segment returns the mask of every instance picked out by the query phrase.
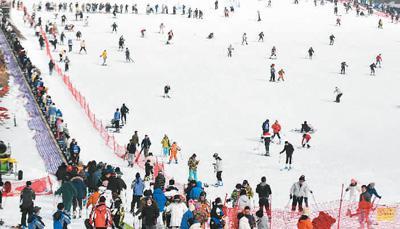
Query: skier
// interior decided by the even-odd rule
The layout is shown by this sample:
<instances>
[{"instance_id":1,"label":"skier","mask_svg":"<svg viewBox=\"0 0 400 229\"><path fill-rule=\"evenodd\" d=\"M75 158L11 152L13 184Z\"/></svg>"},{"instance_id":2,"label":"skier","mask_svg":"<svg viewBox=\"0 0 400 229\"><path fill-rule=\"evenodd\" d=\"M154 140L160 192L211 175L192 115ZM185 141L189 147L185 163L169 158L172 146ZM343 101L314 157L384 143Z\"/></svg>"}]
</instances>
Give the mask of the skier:
<instances>
[{"instance_id":1,"label":"skier","mask_svg":"<svg viewBox=\"0 0 400 229\"><path fill-rule=\"evenodd\" d=\"M119 39L119 43L118 41L119 46L118 50L121 51L123 51L125 39L124 38L122 34L120 38Z\"/></svg>"},{"instance_id":2,"label":"skier","mask_svg":"<svg viewBox=\"0 0 400 229\"><path fill-rule=\"evenodd\" d=\"M126 103L123 103L120 109L121 115L121 119L122 125L126 124L126 119L128 113L129 115L129 108L124 104Z\"/></svg>"},{"instance_id":3,"label":"skier","mask_svg":"<svg viewBox=\"0 0 400 229\"><path fill-rule=\"evenodd\" d=\"M280 81L280 80L284 81L284 75L285 73L283 69L280 69L278 72L278 81Z\"/></svg>"},{"instance_id":4,"label":"skier","mask_svg":"<svg viewBox=\"0 0 400 229\"><path fill-rule=\"evenodd\" d=\"M263 136L264 134L269 132L270 124L269 123L269 119L267 119L263 122L262 126Z\"/></svg>"},{"instance_id":5,"label":"skier","mask_svg":"<svg viewBox=\"0 0 400 229\"><path fill-rule=\"evenodd\" d=\"M207 39L213 39L214 38L214 34L212 31L207 37Z\"/></svg>"},{"instance_id":6,"label":"skier","mask_svg":"<svg viewBox=\"0 0 400 229\"><path fill-rule=\"evenodd\" d=\"M166 157L170 155L170 142L168 136L165 134L161 142L163 151L163 155Z\"/></svg>"},{"instance_id":7,"label":"skier","mask_svg":"<svg viewBox=\"0 0 400 229\"><path fill-rule=\"evenodd\" d=\"M257 15L258 19L257 20L258 22L261 21L260 11L258 9L257 11Z\"/></svg>"},{"instance_id":8,"label":"skier","mask_svg":"<svg viewBox=\"0 0 400 229\"><path fill-rule=\"evenodd\" d=\"M341 96L343 95L343 94L339 88L337 87L335 87L334 94L336 94L336 98L335 101L336 103L340 103Z\"/></svg>"},{"instance_id":9,"label":"skier","mask_svg":"<svg viewBox=\"0 0 400 229\"><path fill-rule=\"evenodd\" d=\"M270 73L271 77L270 75L270 80L268 81L272 82L275 82L275 64L271 64L270 69Z\"/></svg>"},{"instance_id":10,"label":"skier","mask_svg":"<svg viewBox=\"0 0 400 229\"><path fill-rule=\"evenodd\" d=\"M234 49L232 45L233 44L230 44L227 49L228 51L228 56L227 54L228 57L232 57L232 52Z\"/></svg>"},{"instance_id":11,"label":"skier","mask_svg":"<svg viewBox=\"0 0 400 229\"><path fill-rule=\"evenodd\" d=\"M116 128L116 132L119 132L120 126L121 114L119 110L119 108L117 108L114 114L113 122L112 122L114 127Z\"/></svg>"},{"instance_id":12,"label":"skier","mask_svg":"<svg viewBox=\"0 0 400 229\"><path fill-rule=\"evenodd\" d=\"M44 48L45 44L44 39L42 35L39 36L39 41L40 49L42 50Z\"/></svg>"},{"instance_id":13,"label":"skier","mask_svg":"<svg viewBox=\"0 0 400 229\"><path fill-rule=\"evenodd\" d=\"M170 44L171 41L174 35L172 30L171 29L168 33L168 38L166 44Z\"/></svg>"},{"instance_id":14,"label":"skier","mask_svg":"<svg viewBox=\"0 0 400 229\"><path fill-rule=\"evenodd\" d=\"M72 52L73 43L72 39L68 39L68 43L67 41L68 44L69 52Z\"/></svg>"},{"instance_id":15,"label":"skier","mask_svg":"<svg viewBox=\"0 0 400 229\"><path fill-rule=\"evenodd\" d=\"M371 75L375 75L375 68L377 67L375 63L373 63L369 66L371 71L370 74Z\"/></svg>"},{"instance_id":16,"label":"skier","mask_svg":"<svg viewBox=\"0 0 400 229\"><path fill-rule=\"evenodd\" d=\"M161 23L159 27L160 30L159 31L160 34L164 34L164 30L165 26L164 23Z\"/></svg>"},{"instance_id":17,"label":"skier","mask_svg":"<svg viewBox=\"0 0 400 229\"><path fill-rule=\"evenodd\" d=\"M302 146L303 148L307 146L307 148L310 148L309 142L311 139L311 135L308 133L304 133L302 137Z\"/></svg>"},{"instance_id":18,"label":"skier","mask_svg":"<svg viewBox=\"0 0 400 229\"><path fill-rule=\"evenodd\" d=\"M81 39L82 35L83 34L79 31L77 31L76 35L76 39L79 41Z\"/></svg>"},{"instance_id":19,"label":"skier","mask_svg":"<svg viewBox=\"0 0 400 229\"><path fill-rule=\"evenodd\" d=\"M302 124L300 132L303 133L307 133L313 130L312 129L308 124L307 121L303 121L305 122Z\"/></svg>"},{"instance_id":20,"label":"skier","mask_svg":"<svg viewBox=\"0 0 400 229\"><path fill-rule=\"evenodd\" d=\"M375 195L375 196L380 199L383 197L381 196L377 193L377 192L375 188L375 183L371 182L373 183L369 183L367 186L367 190L368 192L371 196L371 197Z\"/></svg>"},{"instance_id":21,"label":"skier","mask_svg":"<svg viewBox=\"0 0 400 229\"><path fill-rule=\"evenodd\" d=\"M176 144L178 143L174 142L173 143L171 146L170 151L170 155L168 164L170 164L173 158L175 160L175 164L179 163L178 162L177 155L179 150L180 152L181 148Z\"/></svg>"},{"instance_id":22,"label":"skier","mask_svg":"<svg viewBox=\"0 0 400 229\"><path fill-rule=\"evenodd\" d=\"M285 141L285 144L284 149L278 154L283 154L281 153L286 152L286 161L284 170L285 169L290 170L291 168L292 161L292 157L294 150L294 148L292 144L291 144L287 141Z\"/></svg>"},{"instance_id":23,"label":"skier","mask_svg":"<svg viewBox=\"0 0 400 229\"><path fill-rule=\"evenodd\" d=\"M55 65L53 60L51 58L48 64L49 68L49 75L52 75L53 70Z\"/></svg>"},{"instance_id":24,"label":"skier","mask_svg":"<svg viewBox=\"0 0 400 229\"><path fill-rule=\"evenodd\" d=\"M117 28L118 26L115 21L111 26L112 28L112 33L115 32L117 33Z\"/></svg>"},{"instance_id":25,"label":"skier","mask_svg":"<svg viewBox=\"0 0 400 229\"><path fill-rule=\"evenodd\" d=\"M314 52L313 48L311 46L308 51L309 59L312 59Z\"/></svg>"},{"instance_id":26,"label":"skier","mask_svg":"<svg viewBox=\"0 0 400 229\"><path fill-rule=\"evenodd\" d=\"M338 18L336 20L336 26L341 26L341 20L342 19Z\"/></svg>"},{"instance_id":27,"label":"skier","mask_svg":"<svg viewBox=\"0 0 400 229\"><path fill-rule=\"evenodd\" d=\"M198 181L197 176L197 169L199 162L200 161L196 159L196 154L194 154L189 158L188 163L189 171L189 175L188 180L191 181L191 180ZM170 159L170 161L169 164L171 161Z\"/></svg>"},{"instance_id":28,"label":"skier","mask_svg":"<svg viewBox=\"0 0 400 229\"><path fill-rule=\"evenodd\" d=\"M125 159L127 155L128 164L128 167L133 167L133 163L135 159L135 154L137 150L136 145L133 140L134 139L130 139L130 140L127 146L127 151L125 155Z\"/></svg>"},{"instance_id":29,"label":"skier","mask_svg":"<svg viewBox=\"0 0 400 229\"><path fill-rule=\"evenodd\" d=\"M145 137L142 141L141 143L141 147L140 154L143 150L144 154L145 155L143 156L148 157L149 149L151 145L151 142L148 136L149 135L145 135Z\"/></svg>"},{"instance_id":30,"label":"skier","mask_svg":"<svg viewBox=\"0 0 400 229\"><path fill-rule=\"evenodd\" d=\"M378 23L378 27L379 29L383 29L383 23L382 19L379 19Z\"/></svg>"},{"instance_id":31,"label":"skier","mask_svg":"<svg viewBox=\"0 0 400 229\"><path fill-rule=\"evenodd\" d=\"M216 0L214 3L214 7L216 11L218 8L218 0Z\"/></svg>"},{"instance_id":32,"label":"skier","mask_svg":"<svg viewBox=\"0 0 400 229\"><path fill-rule=\"evenodd\" d=\"M125 58L127 62L130 62L134 60L130 57L130 49L129 51L128 47L126 47L125 54Z\"/></svg>"},{"instance_id":33,"label":"skier","mask_svg":"<svg viewBox=\"0 0 400 229\"><path fill-rule=\"evenodd\" d=\"M268 0L267 7L271 7L272 5L272 0Z\"/></svg>"},{"instance_id":34,"label":"skier","mask_svg":"<svg viewBox=\"0 0 400 229\"><path fill-rule=\"evenodd\" d=\"M87 52L86 47L85 40L82 40L80 44L80 50L79 52L80 54L83 49L87 55Z\"/></svg>"},{"instance_id":35,"label":"skier","mask_svg":"<svg viewBox=\"0 0 400 229\"><path fill-rule=\"evenodd\" d=\"M214 152L213 157L215 159L215 163L213 163L214 171L216 173L217 183L216 182L215 186L223 186L222 175L223 170L222 169L222 160L218 154Z\"/></svg>"},{"instance_id":36,"label":"skier","mask_svg":"<svg viewBox=\"0 0 400 229\"><path fill-rule=\"evenodd\" d=\"M340 74L345 74L346 72L346 67L348 67L347 63L345 62L341 62L341 69Z\"/></svg>"},{"instance_id":37,"label":"skier","mask_svg":"<svg viewBox=\"0 0 400 229\"><path fill-rule=\"evenodd\" d=\"M104 60L103 61L102 65L105 66L106 65L107 57L107 51L105 50L101 53L100 57Z\"/></svg>"},{"instance_id":38,"label":"skier","mask_svg":"<svg viewBox=\"0 0 400 229\"><path fill-rule=\"evenodd\" d=\"M382 57L380 53L377 57L376 55L376 67L377 65L380 69L381 67Z\"/></svg>"},{"instance_id":39,"label":"skier","mask_svg":"<svg viewBox=\"0 0 400 229\"><path fill-rule=\"evenodd\" d=\"M69 56L66 56L64 61L65 65L65 72L68 72L69 71L69 67L70 61L68 57Z\"/></svg>"},{"instance_id":40,"label":"skier","mask_svg":"<svg viewBox=\"0 0 400 229\"><path fill-rule=\"evenodd\" d=\"M269 151L271 139L271 136L269 132L265 132L262 137L263 141L264 139L265 152L266 150L265 156L270 156Z\"/></svg>"},{"instance_id":41,"label":"skier","mask_svg":"<svg viewBox=\"0 0 400 229\"><path fill-rule=\"evenodd\" d=\"M330 41L329 45L333 45L335 40L335 37L332 33L329 37Z\"/></svg>"},{"instance_id":42,"label":"skier","mask_svg":"<svg viewBox=\"0 0 400 229\"><path fill-rule=\"evenodd\" d=\"M264 207L267 214L270 218L271 217L270 206L270 200L272 193L271 189L269 184L266 183L266 178L264 175L261 179L261 183L258 184L256 188L256 193L258 194L259 198L259 209L263 211Z\"/></svg>"},{"instance_id":43,"label":"skier","mask_svg":"<svg viewBox=\"0 0 400 229\"><path fill-rule=\"evenodd\" d=\"M242 38L242 45L246 44L247 45L248 45L247 38L247 37L246 33L243 33Z\"/></svg>"},{"instance_id":44,"label":"skier","mask_svg":"<svg viewBox=\"0 0 400 229\"><path fill-rule=\"evenodd\" d=\"M338 9L337 5L335 5L334 10L334 15L338 15Z\"/></svg>"},{"instance_id":45,"label":"skier","mask_svg":"<svg viewBox=\"0 0 400 229\"><path fill-rule=\"evenodd\" d=\"M146 29L142 29L140 30L141 36L141 38L144 38L145 36Z\"/></svg>"},{"instance_id":46,"label":"skier","mask_svg":"<svg viewBox=\"0 0 400 229\"><path fill-rule=\"evenodd\" d=\"M290 199L292 199L292 211L295 211L297 206L298 206L298 211L301 212L303 211L303 199L305 204L306 208L308 208L308 195L309 191L311 194L313 193L309 188L306 182L305 181L305 176L301 175L298 182L295 182L292 186L290 190Z\"/></svg>"},{"instance_id":47,"label":"skier","mask_svg":"<svg viewBox=\"0 0 400 229\"><path fill-rule=\"evenodd\" d=\"M21 226L26 228L27 226L27 220L26 216L28 215L28 218L31 218L33 213L34 205L34 201L36 196L34 191L32 190L31 185L32 185L31 181L27 181L25 186L20 195L20 201L21 221Z\"/></svg>"},{"instance_id":48,"label":"skier","mask_svg":"<svg viewBox=\"0 0 400 229\"><path fill-rule=\"evenodd\" d=\"M282 143L281 142L280 132L281 130L281 126L278 122L277 119L274 124L270 127L273 129L273 133L272 140L276 137L274 136L277 136L279 140L279 143L278 144Z\"/></svg>"},{"instance_id":49,"label":"skier","mask_svg":"<svg viewBox=\"0 0 400 229\"><path fill-rule=\"evenodd\" d=\"M276 48L274 45L271 50L271 54L269 58L272 59L274 56L276 60L277 57L276 52Z\"/></svg>"},{"instance_id":50,"label":"skier","mask_svg":"<svg viewBox=\"0 0 400 229\"><path fill-rule=\"evenodd\" d=\"M168 94L170 90L171 89L169 85L165 85L167 86L164 86L164 94L163 98L170 98L169 94Z\"/></svg>"},{"instance_id":51,"label":"skier","mask_svg":"<svg viewBox=\"0 0 400 229\"><path fill-rule=\"evenodd\" d=\"M349 185L345 190L346 193L349 192L349 202L352 203L359 201L356 199L358 198L360 193L361 193L361 190L356 180L355 179L351 179L351 181Z\"/></svg>"},{"instance_id":52,"label":"skier","mask_svg":"<svg viewBox=\"0 0 400 229\"><path fill-rule=\"evenodd\" d=\"M264 33L262 32L261 31L258 35L259 39L258 40L259 43L260 41L264 42Z\"/></svg>"}]
</instances>

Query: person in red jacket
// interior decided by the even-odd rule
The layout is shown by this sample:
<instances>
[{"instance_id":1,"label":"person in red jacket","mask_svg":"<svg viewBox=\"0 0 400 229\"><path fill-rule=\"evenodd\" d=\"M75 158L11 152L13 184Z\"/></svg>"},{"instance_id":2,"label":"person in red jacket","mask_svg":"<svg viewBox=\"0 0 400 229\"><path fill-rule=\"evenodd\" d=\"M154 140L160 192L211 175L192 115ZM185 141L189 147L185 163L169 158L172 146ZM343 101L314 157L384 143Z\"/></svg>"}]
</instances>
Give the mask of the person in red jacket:
<instances>
[{"instance_id":1,"label":"person in red jacket","mask_svg":"<svg viewBox=\"0 0 400 229\"><path fill-rule=\"evenodd\" d=\"M89 223L94 226L95 229L106 229L112 226L113 225L112 216L110 209L107 207L105 203L106 199L103 195L99 199L99 203L93 209L90 215L89 219Z\"/></svg>"},{"instance_id":2,"label":"person in red jacket","mask_svg":"<svg viewBox=\"0 0 400 229\"><path fill-rule=\"evenodd\" d=\"M309 133L305 133L304 135L303 133L302 144L303 149L306 145L308 149L309 148L310 148L309 142L311 139L311 135Z\"/></svg>"},{"instance_id":3,"label":"person in red jacket","mask_svg":"<svg viewBox=\"0 0 400 229\"><path fill-rule=\"evenodd\" d=\"M273 129L273 132L272 141L276 135L277 136L279 140L279 145L281 142L280 132L281 130L281 126L278 122L277 119L274 124L273 124L271 128Z\"/></svg>"},{"instance_id":4,"label":"person in red jacket","mask_svg":"<svg viewBox=\"0 0 400 229\"><path fill-rule=\"evenodd\" d=\"M380 69L381 67L382 57L380 53L376 58L376 67L377 65Z\"/></svg>"}]
</instances>

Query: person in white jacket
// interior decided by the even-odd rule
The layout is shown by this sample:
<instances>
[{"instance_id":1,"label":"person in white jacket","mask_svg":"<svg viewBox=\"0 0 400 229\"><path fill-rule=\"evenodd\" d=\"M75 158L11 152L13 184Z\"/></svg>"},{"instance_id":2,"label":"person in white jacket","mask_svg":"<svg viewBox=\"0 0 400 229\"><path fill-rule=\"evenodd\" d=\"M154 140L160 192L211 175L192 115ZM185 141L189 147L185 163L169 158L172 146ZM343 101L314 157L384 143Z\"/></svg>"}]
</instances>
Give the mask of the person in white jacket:
<instances>
[{"instance_id":1,"label":"person in white jacket","mask_svg":"<svg viewBox=\"0 0 400 229\"><path fill-rule=\"evenodd\" d=\"M242 211L246 208L244 207L248 207L252 208L251 200L249 199L247 195L246 190L242 189L240 192L240 195L238 199L238 205L239 211Z\"/></svg>"},{"instance_id":2,"label":"person in white jacket","mask_svg":"<svg viewBox=\"0 0 400 229\"><path fill-rule=\"evenodd\" d=\"M217 153L214 153L213 158L215 159L215 163L213 163L214 169L215 174L216 172L217 182L215 185L216 186L223 186L222 175L222 160Z\"/></svg>"},{"instance_id":3,"label":"person in white jacket","mask_svg":"<svg viewBox=\"0 0 400 229\"><path fill-rule=\"evenodd\" d=\"M181 224L182 218L184 214L187 210L186 204L182 202L179 195L175 195L174 197L174 201L169 205L165 208L165 212L170 213L171 217L170 222L170 227L173 228L179 228Z\"/></svg>"},{"instance_id":4,"label":"person in white jacket","mask_svg":"<svg viewBox=\"0 0 400 229\"><path fill-rule=\"evenodd\" d=\"M361 193L361 189L356 180L355 179L351 179L351 182L347 188L345 189L346 193L349 192L349 202L357 202L360 194Z\"/></svg>"},{"instance_id":5,"label":"person in white jacket","mask_svg":"<svg viewBox=\"0 0 400 229\"><path fill-rule=\"evenodd\" d=\"M244 210L243 212L238 214L239 222L239 229L249 229L256 228L256 223L255 218L251 215L250 211L251 213L250 207L247 206Z\"/></svg>"},{"instance_id":6,"label":"person in white jacket","mask_svg":"<svg viewBox=\"0 0 400 229\"><path fill-rule=\"evenodd\" d=\"M293 199L292 204L292 211L295 211L296 209L297 204L299 212L302 212L303 210L303 205L302 207L303 199L307 208L308 208L308 193L311 193L312 195L312 192L305 181L305 176L303 175L301 175L298 182L294 183L291 188L290 191L290 199Z\"/></svg>"}]
</instances>

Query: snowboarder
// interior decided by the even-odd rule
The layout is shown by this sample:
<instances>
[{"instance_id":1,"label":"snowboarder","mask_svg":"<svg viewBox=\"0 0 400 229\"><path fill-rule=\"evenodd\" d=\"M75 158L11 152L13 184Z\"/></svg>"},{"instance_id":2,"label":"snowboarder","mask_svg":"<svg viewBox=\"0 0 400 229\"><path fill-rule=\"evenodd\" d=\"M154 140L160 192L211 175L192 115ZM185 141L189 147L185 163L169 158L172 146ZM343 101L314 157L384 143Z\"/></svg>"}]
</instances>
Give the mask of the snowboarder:
<instances>
[{"instance_id":1,"label":"snowboarder","mask_svg":"<svg viewBox=\"0 0 400 229\"><path fill-rule=\"evenodd\" d=\"M279 144L281 143L280 130L281 132L281 126L278 122L277 119L274 124L270 127L273 129L273 134L272 139L274 139L276 135L278 137L279 141L278 145Z\"/></svg>"},{"instance_id":2,"label":"snowboarder","mask_svg":"<svg viewBox=\"0 0 400 229\"><path fill-rule=\"evenodd\" d=\"M373 63L369 66L371 71L370 74L371 75L375 75L375 68L377 67L375 63Z\"/></svg>"},{"instance_id":3,"label":"snowboarder","mask_svg":"<svg viewBox=\"0 0 400 229\"><path fill-rule=\"evenodd\" d=\"M278 154L281 154L285 152L286 152L286 159L285 168L283 169L287 169L290 170L291 168L293 152L294 152L294 148L292 144L287 141L285 141L285 144L284 149Z\"/></svg>"},{"instance_id":4,"label":"snowboarder","mask_svg":"<svg viewBox=\"0 0 400 229\"><path fill-rule=\"evenodd\" d=\"M335 101L336 103L340 103L341 96L343 95L343 94L339 88L337 87L335 87L334 94L336 94L336 98Z\"/></svg>"},{"instance_id":5,"label":"snowboarder","mask_svg":"<svg viewBox=\"0 0 400 229\"><path fill-rule=\"evenodd\" d=\"M222 169L222 160L220 156L216 153L214 153L213 156L214 160L215 158L215 163L213 163L214 171L216 173L217 183L216 182L215 186L223 186L222 175L223 170Z\"/></svg>"},{"instance_id":6,"label":"snowboarder","mask_svg":"<svg viewBox=\"0 0 400 229\"><path fill-rule=\"evenodd\" d=\"M144 154L145 155L143 156L148 157L149 149L151 145L151 142L148 136L149 135L145 135L145 137L142 141L141 143L141 147L140 154L143 150Z\"/></svg>"},{"instance_id":7,"label":"snowboarder","mask_svg":"<svg viewBox=\"0 0 400 229\"><path fill-rule=\"evenodd\" d=\"M86 45L85 40L82 40L80 44L80 48L79 52L80 54L83 49L87 55Z\"/></svg>"},{"instance_id":8,"label":"snowboarder","mask_svg":"<svg viewBox=\"0 0 400 229\"><path fill-rule=\"evenodd\" d=\"M112 34L113 32L117 33L117 29L118 25L117 26L116 22L113 22L112 26L111 24L112 30Z\"/></svg>"},{"instance_id":9,"label":"snowboarder","mask_svg":"<svg viewBox=\"0 0 400 229\"><path fill-rule=\"evenodd\" d=\"M270 80L268 81L272 82L275 82L275 64L271 64L270 69Z\"/></svg>"},{"instance_id":10,"label":"snowboarder","mask_svg":"<svg viewBox=\"0 0 400 229\"><path fill-rule=\"evenodd\" d=\"M262 32L261 31L258 35L259 39L258 40L259 43L260 41L264 42L264 33Z\"/></svg>"},{"instance_id":11,"label":"snowboarder","mask_svg":"<svg viewBox=\"0 0 400 229\"><path fill-rule=\"evenodd\" d=\"M377 57L376 55L376 67L377 65L380 69L381 68L382 56L380 53Z\"/></svg>"},{"instance_id":12,"label":"snowboarder","mask_svg":"<svg viewBox=\"0 0 400 229\"><path fill-rule=\"evenodd\" d=\"M273 59L274 56L276 60L277 57L276 52L276 48L274 45L271 50L271 54L269 58L272 59Z\"/></svg>"},{"instance_id":13,"label":"snowboarder","mask_svg":"<svg viewBox=\"0 0 400 229\"><path fill-rule=\"evenodd\" d=\"M298 182L295 182L292 186L290 190L290 199L292 199L292 211L295 211L297 206L298 206L298 211L301 212L303 211L303 199L305 204L306 208L308 208L308 193L313 193L309 188L306 182L305 181L305 176L301 175Z\"/></svg>"},{"instance_id":14,"label":"snowboarder","mask_svg":"<svg viewBox=\"0 0 400 229\"><path fill-rule=\"evenodd\" d=\"M107 51L105 50L104 49L100 56L103 60L103 61L102 65L105 66L106 65L107 57Z\"/></svg>"},{"instance_id":15,"label":"snowboarder","mask_svg":"<svg viewBox=\"0 0 400 229\"><path fill-rule=\"evenodd\" d=\"M163 98L170 98L169 93L170 89L171 89L169 85L165 85L167 86L164 86L164 93Z\"/></svg>"},{"instance_id":16,"label":"snowboarder","mask_svg":"<svg viewBox=\"0 0 400 229\"><path fill-rule=\"evenodd\" d=\"M113 124L116 130L116 132L119 132L120 127L121 113L119 110L119 108L117 108L114 114L113 120Z\"/></svg>"},{"instance_id":17,"label":"snowboarder","mask_svg":"<svg viewBox=\"0 0 400 229\"><path fill-rule=\"evenodd\" d=\"M232 45L233 44L230 44L227 49L228 51L228 56L227 54L228 57L232 57L232 52L234 49Z\"/></svg>"},{"instance_id":18,"label":"snowboarder","mask_svg":"<svg viewBox=\"0 0 400 229\"><path fill-rule=\"evenodd\" d=\"M330 41L329 45L333 45L335 40L335 37L332 33L329 37Z\"/></svg>"},{"instance_id":19,"label":"snowboarder","mask_svg":"<svg viewBox=\"0 0 400 229\"><path fill-rule=\"evenodd\" d=\"M280 81L280 80L284 81L284 75L285 73L283 69L280 69L278 72L278 81Z\"/></svg>"},{"instance_id":20,"label":"snowboarder","mask_svg":"<svg viewBox=\"0 0 400 229\"><path fill-rule=\"evenodd\" d=\"M307 148L310 148L309 142L311 139L311 135L308 133L304 133L302 137L302 146L303 148L307 146Z\"/></svg>"},{"instance_id":21,"label":"snowboarder","mask_svg":"<svg viewBox=\"0 0 400 229\"><path fill-rule=\"evenodd\" d=\"M346 72L346 67L348 67L347 63L345 62L341 62L341 69L340 74L345 74Z\"/></svg>"},{"instance_id":22,"label":"snowboarder","mask_svg":"<svg viewBox=\"0 0 400 229\"><path fill-rule=\"evenodd\" d=\"M308 51L309 59L312 59L314 52L313 48L311 46Z\"/></svg>"},{"instance_id":23,"label":"snowboarder","mask_svg":"<svg viewBox=\"0 0 400 229\"><path fill-rule=\"evenodd\" d=\"M126 47L125 52L125 58L127 62L131 62L132 61L133 63L133 60L130 56L130 49L129 51L128 47Z\"/></svg>"},{"instance_id":24,"label":"snowboarder","mask_svg":"<svg viewBox=\"0 0 400 229\"><path fill-rule=\"evenodd\" d=\"M246 33L243 33L242 38L242 45L246 44L247 45L248 45L247 38L247 37Z\"/></svg>"},{"instance_id":25,"label":"snowboarder","mask_svg":"<svg viewBox=\"0 0 400 229\"><path fill-rule=\"evenodd\" d=\"M189 175L188 180L191 181L191 180L198 181L197 176L197 169L199 162L200 161L196 159L196 154L194 154L189 158L188 163L189 171ZM170 159L169 164L171 161Z\"/></svg>"},{"instance_id":26,"label":"snowboarder","mask_svg":"<svg viewBox=\"0 0 400 229\"><path fill-rule=\"evenodd\" d=\"M170 147L171 147L169 139L167 135L165 134L161 142L162 146L163 154L166 158L167 157L170 155Z\"/></svg>"},{"instance_id":27,"label":"snowboarder","mask_svg":"<svg viewBox=\"0 0 400 229\"><path fill-rule=\"evenodd\" d=\"M166 44L171 44L171 41L174 35L172 30L171 29L168 33L168 38Z\"/></svg>"},{"instance_id":28,"label":"snowboarder","mask_svg":"<svg viewBox=\"0 0 400 229\"><path fill-rule=\"evenodd\" d=\"M129 108L124 104L126 103L123 103L120 110L121 114L121 119L122 125L126 124L126 119L128 113L129 115Z\"/></svg>"},{"instance_id":29,"label":"snowboarder","mask_svg":"<svg viewBox=\"0 0 400 229\"><path fill-rule=\"evenodd\" d=\"M269 184L266 183L266 178L264 175L261 179L261 183L258 184L256 188L256 193L258 194L259 198L259 209L263 211L264 207L267 214L270 218L271 214L270 209L270 200L272 193L271 189Z\"/></svg>"},{"instance_id":30,"label":"snowboarder","mask_svg":"<svg viewBox=\"0 0 400 229\"><path fill-rule=\"evenodd\" d=\"M175 164L179 163L178 162L177 156L178 152L182 149L176 144L178 143L174 142L173 143L171 146L170 150L169 165L171 162L173 158L175 160Z\"/></svg>"}]
</instances>

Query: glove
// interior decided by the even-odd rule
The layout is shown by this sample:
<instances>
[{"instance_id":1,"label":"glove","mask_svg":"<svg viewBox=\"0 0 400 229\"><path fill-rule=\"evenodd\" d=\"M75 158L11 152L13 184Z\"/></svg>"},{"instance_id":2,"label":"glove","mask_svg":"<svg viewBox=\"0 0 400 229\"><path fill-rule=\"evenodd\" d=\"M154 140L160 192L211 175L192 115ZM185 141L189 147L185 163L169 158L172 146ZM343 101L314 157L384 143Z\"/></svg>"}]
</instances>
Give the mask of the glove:
<instances>
[{"instance_id":1,"label":"glove","mask_svg":"<svg viewBox=\"0 0 400 229\"><path fill-rule=\"evenodd\" d=\"M293 197L291 193L290 195L290 199L294 198Z\"/></svg>"}]
</instances>

